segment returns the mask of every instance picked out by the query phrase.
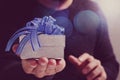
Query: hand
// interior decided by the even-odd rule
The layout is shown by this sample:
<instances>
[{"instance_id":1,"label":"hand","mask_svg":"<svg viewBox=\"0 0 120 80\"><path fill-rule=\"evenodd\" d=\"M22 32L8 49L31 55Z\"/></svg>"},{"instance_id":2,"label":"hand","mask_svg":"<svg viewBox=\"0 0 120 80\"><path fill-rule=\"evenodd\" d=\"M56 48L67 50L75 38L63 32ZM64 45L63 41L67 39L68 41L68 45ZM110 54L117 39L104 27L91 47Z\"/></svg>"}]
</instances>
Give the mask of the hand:
<instances>
[{"instance_id":1,"label":"hand","mask_svg":"<svg viewBox=\"0 0 120 80\"><path fill-rule=\"evenodd\" d=\"M74 64L76 67L77 65L77 67L82 73L82 74L86 75L87 80L106 80L107 78L107 76L105 71L103 67L104 66L102 66L100 61L96 59L92 56L86 53L85 53L78 58L75 57L71 55L69 57L70 62Z\"/></svg>"},{"instance_id":2,"label":"hand","mask_svg":"<svg viewBox=\"0 0 120 80\"><path fill-rule=\"evenodd\" d=\"M32 74L39 78L43 78L45 76L53 75L61 71L65 68L66 64L64 59L56 59L58 60L53 59L49 59L45 57L42 57L36 60L34 59L22 59L22 66L24 71L28 74ZM13 52L15 53L18 46L18 44L14 44L12 48Z\"/></svg>"},{"instance_id":3,"label":"hand","mask_svg":"<svg viewBox=\"0 0 120 80\"><path fill-rule=\"evenodd\" d=\"M25 60L27 59L24 59L22 61L22 66L24 70L27 74L32 74L39 78L44 78L42 77L53 75L63 70L65 66L65 62L64 59L54 60L56 59L49 59L45 57L42 57L37 60L33 59Z\"/></svg>"}]
</instances>

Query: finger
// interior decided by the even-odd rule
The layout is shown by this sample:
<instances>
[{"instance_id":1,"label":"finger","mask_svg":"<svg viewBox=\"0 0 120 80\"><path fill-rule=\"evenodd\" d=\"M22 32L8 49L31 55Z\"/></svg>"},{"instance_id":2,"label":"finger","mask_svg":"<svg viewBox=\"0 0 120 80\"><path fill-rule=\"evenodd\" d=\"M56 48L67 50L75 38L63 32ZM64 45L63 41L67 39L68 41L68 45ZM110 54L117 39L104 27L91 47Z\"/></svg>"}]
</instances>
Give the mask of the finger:
<instances>
[{"instance_id":1,"label":"finger","mask_svg":"<svg viewBox=\"0 0 120 80\"><path fill-rule=\"evenodd\" d=\"M102 73L98 76L94 79L96 80L106 80L107 79L107 75L103 67L101 67L102 69Z\"/></svg>"},{"instance_id":2,"label":"finger","mask_svg":"<svg viewBox=\"0 0 120 80\"><path fill-rule=\"evenodd\" d=\"M82 70L82 73L86 75L96 68L99 64L98 64L96 60L94 61L93 61L89 63L85 66L84 67Z\"/></svg>"},{"instance_id":3,"label":"finger","mask_svg":"<svg viewBox=\"0 0 120 80\"><path fill-rule=\"evenodd\" d=\"M93 80L97 77L102 73L102 71L100 67L97 67L87 75L87 80Z\"/></svg>"},{"instance_id":4,"label":"finger","mask_svg":"<svg viewBox=\"0 0 120 80\"><path fill-rule=\"evenodd\" d=\"M93 56L92 56L87 53L82 54L79 58L78 57L79 61L83 62L87 61L91 62L90 61L94 60Z\"/></svg>"},{"instance_id":5,"label":"finger","mask_svg":"<svg viewBox=\"0 0 120 80\"><path fill-rule=\"evenodd\" d=\"M56 72L60 72L61 71L65 68L66 64L64 59L60 59L59 61L56 61Z\"/></svg>"},{"instance_id":6,"label":"finger","mask_svg":"<svg viewBox=\"0 0 120 80\"><path fill-rule=\"evenodd\" d=\"M35 60L31 59L32 60L27 60L23 59L22 62L22 66L24 71L29 74L32 74L33 69L37 66L37 62Z\"/></svg>"},{"instance_id":7,"label":"finger","mask_svg":"<svg viewBox=\"0 0 120 80\"><path fill-rule=\"evenodd\" d=\"M49 60L45 57L43 57L39 59L38 62L38 66L34 69L33 73L36 77L41 78L45 76L45 72L47 67L48 61Z\"/></svg>"},{"instance_id":8,"label":"finger","mask_svg":"<svg viewBox=\"0 0 120 80\"><path fill-rule=\"evenodd\" d=\"M77 58L71 55L69 57L69 61L76 66L79 66L81 63L81 61Z\"/></svg>"},{"instance_id":9,"label":"finger","mask_svg":"<svg viewBox=\"0 0 120 80\"><path fill-rule=\"evenodd\" d=\"M49 61L45 72L47 76L48 75L52 75L56 73L56 60L54 59L49 59Z\"/></svg>"},{"instance_id":10,"label":"finger","mask_svg":"<svg viewBox=\"0 0 120 80\"><path fill-rule=\"evenodd\" d=\"M18 44L14 44L12 48L12 49L15 54L18 47Z\"/></svg>"}]
</instances>

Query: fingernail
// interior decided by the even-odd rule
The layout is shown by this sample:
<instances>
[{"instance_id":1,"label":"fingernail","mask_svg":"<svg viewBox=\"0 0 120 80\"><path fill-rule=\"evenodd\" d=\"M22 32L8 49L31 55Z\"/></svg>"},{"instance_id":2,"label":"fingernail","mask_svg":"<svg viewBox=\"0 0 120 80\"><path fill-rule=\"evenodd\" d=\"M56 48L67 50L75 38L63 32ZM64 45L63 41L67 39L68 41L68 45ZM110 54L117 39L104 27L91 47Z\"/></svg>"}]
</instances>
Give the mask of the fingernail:
<instances>
[{"instance_id":1,"label":"fingernail","mask_svg":"<svg viewBox=\"0 0 120 80\"><path fill-rule=\"evenodd\" d=\"M53 66L57 65L56 64L56 60L54 59L50 59L48 63L48 65Z\"/></svg>"}]
</instances>

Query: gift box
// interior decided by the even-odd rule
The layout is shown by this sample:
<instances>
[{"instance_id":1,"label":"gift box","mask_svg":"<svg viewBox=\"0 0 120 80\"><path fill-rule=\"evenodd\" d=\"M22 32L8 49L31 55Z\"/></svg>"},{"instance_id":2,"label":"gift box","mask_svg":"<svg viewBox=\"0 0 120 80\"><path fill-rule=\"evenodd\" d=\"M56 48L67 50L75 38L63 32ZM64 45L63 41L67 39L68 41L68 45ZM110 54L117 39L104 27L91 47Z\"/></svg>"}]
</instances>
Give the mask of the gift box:
<instances>
[{"instance_id":1,"label":"gift box","mask_svg":"<svg viewBox=\"0 0 120 80\"><path fill-rule=\"evenodd\" d=\"M19 44L16 51L16 55L20 56L21 59L38 58L42 57L55 58L63 58L64 56L65 39L65 37L64 32L65 32L64 28L60 26L55 23L56 20L52 17L50 16L46 16L42 18L35 18L35 19L31 21L26 23L26 26L16 31L9 40L5 51L9 51L11 48L16 39L19 38Z\"/></svg>"},{"instance_id":2,"label":"gift box","mask_svg":"<svg viewBox=\"0 0 120 80\"><path fill-rule=\"evenodd\" d=\"M40 40L41 47L38 49L34 51L33 50L31 44L31 42L29 41L27 42L23 49L21 54L20 55L21 59L37 58L43 57L52 58L58 59L59 58L64 58L64 54L65 40L65 36L63 35L52 35L42 34L38 36L39 42ZM24 36L21 36L20 38L20 42L22 40Z\"/></svg>"}]
</instances>

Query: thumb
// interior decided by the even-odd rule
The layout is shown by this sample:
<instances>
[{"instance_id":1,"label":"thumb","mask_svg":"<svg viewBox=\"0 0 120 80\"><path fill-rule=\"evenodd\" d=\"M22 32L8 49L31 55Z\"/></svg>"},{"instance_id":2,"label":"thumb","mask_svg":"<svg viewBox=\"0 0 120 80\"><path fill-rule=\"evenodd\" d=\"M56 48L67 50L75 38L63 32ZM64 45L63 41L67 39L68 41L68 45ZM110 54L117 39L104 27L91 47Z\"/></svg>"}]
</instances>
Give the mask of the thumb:
<instances>
[{"instance_id":1,"label":"thumb","mask_svg":"<svg viewBox=\"0 0 120 80\"><path fill-rule=\"evenodd\" d=\"M69 61L76 66L80 66L81 63L80 60L72 55L69 56Z\"/></svg>"},{"instance_id":2,"label":"thumb","mask_svg":"<svg viewBox=\"0 0 120 80\"><path fill-rule=\"evenodd\" d=\"M12 48L12 49L15 54L18 47L18 44L14 44Z\"/></svg>"}]
</instances>

